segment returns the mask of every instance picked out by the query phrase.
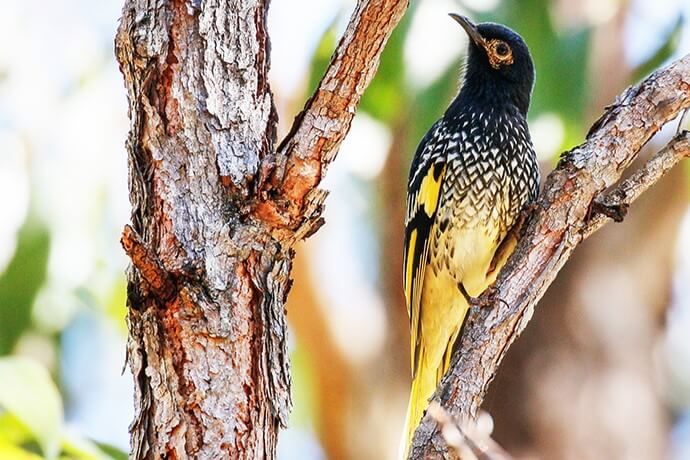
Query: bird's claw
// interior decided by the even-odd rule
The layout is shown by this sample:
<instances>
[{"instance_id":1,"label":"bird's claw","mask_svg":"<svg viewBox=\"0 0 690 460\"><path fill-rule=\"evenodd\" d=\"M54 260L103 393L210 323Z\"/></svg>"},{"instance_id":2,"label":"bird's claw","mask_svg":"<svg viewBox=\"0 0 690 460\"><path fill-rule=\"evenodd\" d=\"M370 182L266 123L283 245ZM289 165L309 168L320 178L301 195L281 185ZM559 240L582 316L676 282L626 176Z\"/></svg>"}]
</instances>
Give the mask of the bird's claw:
<instances>
[{"instance_id":1,"label":"bird's claw","mask_svg":"<svg viewBox=\"0 0 690 460\"><path fill-rule=\"evenodd\" d=\"M480 308L478 309L485 308L491 306L492 303L490 299L488 299L484 296L479 296L481 297L468 297L467 300L471 308Z\"/></svg>"},{"instance_id":2,"label":"bird's claw","mask_svg":"<svg viewBox=\"0 0 690 460\"><path fill-rule=\"evenodd\" d=\"M590 207L590 219L597 214L601 214L606 216L610 218L616 222L622 222L626 216L629 204L625 203L609 204L594 200Z\"/></svg>"},{"instance_id":3,"label":"bird's claw","mask_svg":"<svg viewBox=\"0 0 690 460\"><path fill-rule=\"evenodd\" d=\"M474 297L470 296L464 288L464 286L460 285L460 289L471 308L483 308L490 307L494 305L496 301L499 302L507 307L508 306L507 302L502 299L498 296L498 291L493 285L488 287L479 297Z\"/></svg>"}]
</instances>

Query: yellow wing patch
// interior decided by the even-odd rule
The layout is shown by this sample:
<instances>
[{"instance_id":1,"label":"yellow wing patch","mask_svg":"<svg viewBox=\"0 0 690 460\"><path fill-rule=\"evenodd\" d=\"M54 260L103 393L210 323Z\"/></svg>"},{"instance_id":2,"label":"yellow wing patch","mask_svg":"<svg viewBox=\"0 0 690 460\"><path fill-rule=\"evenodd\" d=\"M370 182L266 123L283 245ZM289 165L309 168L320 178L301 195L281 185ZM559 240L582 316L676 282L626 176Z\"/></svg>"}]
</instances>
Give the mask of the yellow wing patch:
<instances>
[{"instance_id":1,"label":"yellow wing patch","mask_svg":"<svg viewBox=\"0 0 690 460\"><path fill-rule=\"evenodd\" d=\"M411 365L414 375L418 359L418 346L420 322L421 293L425 269L428 263L429 247L441 194L441 189L446 168L446 164L438 163L430 163L424 173L410 184L409 190L406 226L404 273L404 291L410 319L411 343Z\"/></svg>"},{"instance_id":2,"label":"yellow wing patch","mask_svg":"<svg viewBox=\"0 0 690 460\"><path fill-rule=\"evenodd\" d=\"M418 202L422 205L425 212L428 216L432 216L435 212L437 208L440 192L442 179L445 171L445 165L442 171L436 178L435 175L433 166L429 171L422 181L418 196Z\"/></svg>"}]
</instances>

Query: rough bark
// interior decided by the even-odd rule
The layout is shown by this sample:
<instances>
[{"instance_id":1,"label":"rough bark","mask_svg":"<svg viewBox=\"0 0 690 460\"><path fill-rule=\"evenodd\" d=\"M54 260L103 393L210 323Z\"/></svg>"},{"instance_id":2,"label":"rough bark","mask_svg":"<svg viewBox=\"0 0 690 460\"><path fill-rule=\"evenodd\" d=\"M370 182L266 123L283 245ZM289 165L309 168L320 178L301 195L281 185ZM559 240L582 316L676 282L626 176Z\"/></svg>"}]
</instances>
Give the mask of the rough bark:
<instances>
[{"instance_id":1,"label":"rough bark","mask_svg":"<svg viewBox=\"0 0 690 460\"><path fill-rule=\"evenodd\" d=\"M269 51L266 23L267 0L126 0L116 40L116 52L128 91L131 125L128 141L132 221L123 234L122 243L133 262L128 275L128 363L135 380L135 419L131 426L131 458L274 458L279 427L285 426L291 404L284 304L290 284L292 245L318 228L325 193L316 188L349 128L360 98L376 70L381 49L408 5L406 0L360 1L321 84L279 149L275 149L276 117L268 81Z\"/></svg>"},{"instance_id":2,"label":"rough bark","mask_svg":"<svg viewBox=\"0 0 690 460\"><path fill-rule=\"evenodd\" d=\"M670 145L645 165L637 177L643 187L631 187L630 183L624 184L610 195L602 193L617 182L645 143L668 122L690 105L690 54L664 69L657 71L642 83L627 90L593 126L584 143L564 155L557 168L548 176L524 235L493 288L482 297L488 308L472 309L460 340L462 353L455 353L451 367L433 397L452 413L475 417L489 384L509 347L531 319L535 305L579 243L606 222L618 217L621 210L679 160L688 156L687 134L678 135ZM426 415L415 435L411 458L452 458L432 419Z\"/></svg>"}]
</instances>

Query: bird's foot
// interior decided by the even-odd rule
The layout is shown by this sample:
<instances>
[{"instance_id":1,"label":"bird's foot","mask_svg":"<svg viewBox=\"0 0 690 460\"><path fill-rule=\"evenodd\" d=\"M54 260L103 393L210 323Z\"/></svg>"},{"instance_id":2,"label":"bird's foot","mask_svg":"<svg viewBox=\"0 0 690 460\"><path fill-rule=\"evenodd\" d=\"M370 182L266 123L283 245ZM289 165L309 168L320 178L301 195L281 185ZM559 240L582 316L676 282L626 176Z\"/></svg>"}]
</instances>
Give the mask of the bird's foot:
<instances>
[{"instance_id":1,"label":"bird's foot","mask_svg":"<svg viewBox=\"0 0 690 460\"><path fill-rule=\"evenodd\" d=\"M619 203L615 204L605 203L595 200L590 205L588 220L589 220L598 214L602 214L610 218L616 222L622 222L627 213L628 207L628 203Z\"/></svg>"},{"instance_id":2,"label":"bird's foot","mask_svg":"<svg viewBox=\"0 0 690 460\"><path fill-rule=\"evenodd\" d=\"M506 307L509 307L509 304L499 296L499 291L493 284L484 291L480 297L479 303L484 307L491 306L495 305L497 302L502 304Z\"/></svg>"},{"instance_id":3,"label":"bird's foot","mask_svg":"<svg viewBox=\"0 0 690 460\"><path fill-rule=\"evenodd\" d=\"M461 283L458 287L470 306L474 308L485 308L493 306L497 301L508 307L508 303L498 296L498 290L493 285L488 287L479 297L473 297L467 292Z\"/></svg>"},{"instance_id":4,"label":"bird's foot","mask_svg":"<svg viewBox=\"0 0 690 460\"><path fill-rule=\"evenodd\" d=\"M467 300L471 308L486 308L491 306L492 305L492 301L484 296L480 296L478 297L468 297Z\"/></svg>"}]
</instances>

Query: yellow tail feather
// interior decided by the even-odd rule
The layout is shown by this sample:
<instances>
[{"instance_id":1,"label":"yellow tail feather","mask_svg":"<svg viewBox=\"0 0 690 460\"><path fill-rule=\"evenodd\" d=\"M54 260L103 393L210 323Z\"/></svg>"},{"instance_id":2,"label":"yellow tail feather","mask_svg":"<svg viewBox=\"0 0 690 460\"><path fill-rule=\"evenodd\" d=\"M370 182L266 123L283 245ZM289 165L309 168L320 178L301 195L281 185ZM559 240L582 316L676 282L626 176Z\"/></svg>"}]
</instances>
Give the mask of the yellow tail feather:
<instances>
[{"instance_id":1,"label":"yellow tail feather","mask_svg":"<svg viewBox=\"0 0 690 460\"><path fill-rule=\"evenodd\" d=\"M428 406L429 399L435 391L439 383L449 366L452 353L452 348L461 328L462 320L447 342L440 360L436 359L429 360L430 356L424 346L420 347L419 364L415 377L413 378L405 423L404 434L401 444L401 458L406 459L409 455L409 451L415 431L419 424Z\"/></svg>"},{"instance_id":2,"label":"yellow tail feather","mask_svg":"<svg viewBox=\"0 0 690 460\"><path fill-rule=\"evenodd\" d=\"M428 406L428 402L450 365L454 345L461 330L469 307L467 300L458 288L455 280L446 271L426 270L420 304L417 308L411 308L412 323L419 321L419 337L412 336L413 357L417 359L413 365L414 373L400 453L403 460L408 457L414 433ZM516 235L511 232L498 248L495 246L489 250L481 252L493 257L475 266L464 274L468 284L463 281L463 286L468 289L469 295L477 296L495 281L497 275L516 245ZM481 244L471 247L486 247L496 241L482 236ZM415 318L415 310L419 316Z\"/></svg>"},{"instance_id":3,"label":"yellow tail feather","mask_svg":"<svg viewBox=\"0 0 690 460\"><path fill-rule=\"evenodd\" d=\"M405 459L409 456L409 451L414 433L428 405L428 399L436 389L435 380L436 371L432 369L426 369L422 365L412 383L405 424L404 432L404 436L401 442L401 458ZM421 359L423 362L425 357L422 353Z\"/></svg>"}]
</instances>

